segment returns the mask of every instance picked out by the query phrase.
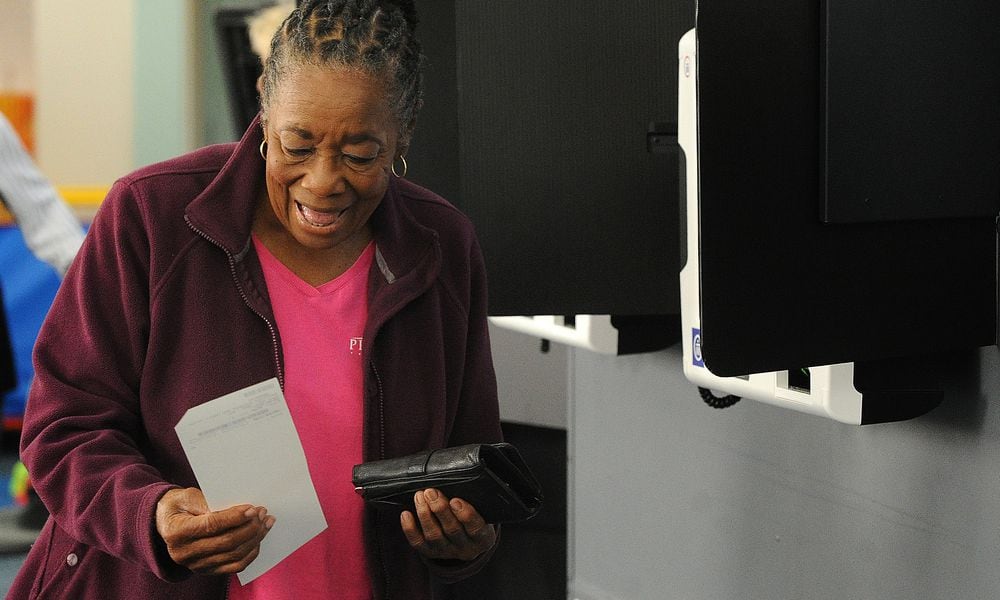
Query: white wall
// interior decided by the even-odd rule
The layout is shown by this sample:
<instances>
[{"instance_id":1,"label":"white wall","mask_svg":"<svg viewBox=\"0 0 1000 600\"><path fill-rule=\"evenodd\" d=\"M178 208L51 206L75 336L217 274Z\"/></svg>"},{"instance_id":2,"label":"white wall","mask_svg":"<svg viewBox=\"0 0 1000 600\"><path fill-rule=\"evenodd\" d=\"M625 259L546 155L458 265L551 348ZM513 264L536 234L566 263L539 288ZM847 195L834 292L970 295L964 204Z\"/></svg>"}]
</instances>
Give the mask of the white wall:
<instances>
[{"instance_id":1,"label":"white wall","mask_svg":"<svg viewBox=\"0 0 1000 600\"><path fill-rule=\"evenodd\" d=\"M0 91L11 91L24 92L32 90L34 86L32 65L31 4L22 0L0 0Z\"/></svg>"},{"instance_id":2,"label":"white wall","mask_svg":"<svg viewBox=\"0 0 1000 600\"><path fill-rule=\"evenodd\" d=\"M134 7L134 110L133 162L136 167L173 157L199 146L197 98L202 92L195 79L200 60L207 49L197 42L195 17L195 0L132 0Z\"/></svg>"},{"instance_id":3,"label":"white wall","mask_svg":"<svg viewBox=\"0 0 1000 600\"><path fill-rule=\"evenodd\" d=\"M567 346L555 343L550 344L548 352L542 352L540 339L490 324L490 334L495 368L497 375L501 418L505 421L552 428L565 428L567 424L567 407L568 381L566 372L569 350Z\"/></svg>"},{"instance_id":4,"label":"white wall","mask_svg":"<svg viewBox=\"0 0 1000 600\"><path fill-rule=\"evenodd\" d=\"M132 168L133 104L133 0L93 0L85 2L68 2L64 0L34 0L33 26L36 105L35 129L38 162L47 175L58 185L107 185Z\"/></svg>"},{"instance_id":5,"label":"white wall","mask_svg":"<svg viewBox=\"0 0 1000 600\"><path fill-rule=\"evenodd\" d=\"M64 0L35 0L31 5L34 14L30 24L34 38L30 53L36 98L35 125L39 164L57 184L105 186L137 167L194 149L198 139L197 88L197 54L207 49L199 46L195 32L195 0L93 0L86 2L68 2Z\"/></svg>"},{"instance_id":6,"label":"white wall","mask_svg":"<svg viewBox=\"0 0 1000 600\"><path fill-rule=\"evenodd\" d=\"M625 357L607 357L575 350L570 355L570 598L584 600L746 599L751 600L909 600L997 598L1000 593L1000 526L996 517L1000 509L1000 404L1000 352L995 346L941 357L940 367L945 399L934 411L910 421L858 427L746 400L722 411L707 407L682 373L680 349Z\"/></svg>"}]
</instances>

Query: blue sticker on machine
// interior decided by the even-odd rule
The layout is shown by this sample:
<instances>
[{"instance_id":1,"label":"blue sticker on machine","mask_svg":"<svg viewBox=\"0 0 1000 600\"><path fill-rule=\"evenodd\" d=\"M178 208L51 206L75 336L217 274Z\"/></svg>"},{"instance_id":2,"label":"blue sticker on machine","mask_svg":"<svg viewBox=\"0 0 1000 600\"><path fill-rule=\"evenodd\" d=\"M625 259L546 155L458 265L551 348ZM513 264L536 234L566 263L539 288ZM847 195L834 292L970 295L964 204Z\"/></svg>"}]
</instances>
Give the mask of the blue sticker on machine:
<instances>
[{"instance_id":1,"label":"blue sticker on machine","mask_svg":"<svg viewBox=\"0 0 1000 600\"><path fill-rule=\"evenodd\" d=\"M700 329L694 328L692 330L692 365L699 367L705 367L702 353L702 342Z\"/></svg>"}]
</instances>

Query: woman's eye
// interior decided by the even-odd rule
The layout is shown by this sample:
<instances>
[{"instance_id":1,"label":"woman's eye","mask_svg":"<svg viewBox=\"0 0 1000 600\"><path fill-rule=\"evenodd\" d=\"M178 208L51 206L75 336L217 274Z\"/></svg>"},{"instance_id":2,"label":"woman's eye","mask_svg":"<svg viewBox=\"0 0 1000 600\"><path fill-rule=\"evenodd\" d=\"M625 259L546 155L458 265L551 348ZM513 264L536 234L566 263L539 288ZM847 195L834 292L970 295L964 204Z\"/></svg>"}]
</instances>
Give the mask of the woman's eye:
<instances>
[{"instance_id":1,"label":"woman's eye","mask_svg":"<svg viewBox=\"0 0 1000 600\"><path fill-rule=\"evenodd\" d=\"M368 165L372 163L377 159L377 155L368 157L364 156L345 154L345 158L350 162L356 165Z\"/></svg>"},{"instance_id":2,"label":"woman's eye","mask_svg":"<svg viewBox=\"0 0 1000 600\"><path fill-rule=\"evenodd\" d=\"M289 148L285 147L284 150L286 154L292 157L297 157L299 158L307 156L312 150L308 148Z\"/></svg>"}]
</instances>

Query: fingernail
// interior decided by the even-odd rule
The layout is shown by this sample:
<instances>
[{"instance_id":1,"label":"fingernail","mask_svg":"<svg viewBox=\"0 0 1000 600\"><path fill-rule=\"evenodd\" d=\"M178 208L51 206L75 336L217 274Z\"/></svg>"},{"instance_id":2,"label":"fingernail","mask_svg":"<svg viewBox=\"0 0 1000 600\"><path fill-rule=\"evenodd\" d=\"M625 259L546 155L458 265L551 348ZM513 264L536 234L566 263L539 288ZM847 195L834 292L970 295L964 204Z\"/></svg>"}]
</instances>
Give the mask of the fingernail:
<instances>
[{"instance_id":1,"label":"fingernail","mask_svg":"<svg viewBox=\"0 0 1000 600\"><path fill-rule=\"evenodd\" d=\"M465 509L461 500L456 498L451 500L450 503L451 506L454 511L461 511Z\"/></svg>"},{"instance_id":2,"label":"fingernail","mask_svg":"<svg viewBox=\"0 0 1000 600\"><path fill-rule=\"evenodd\" d=\"M437 500L439 496L438 492L433 489L429 489L424 492L427 499L432 502Z\"/></svg>"},{"instance_id":3,"label":"fingernail","mask_svg":"<svg viewBox=\"0 0 1000 600\"><path fill-rule=\"evenodd\" d=\"M273 526L276 520L274 516L270 516L264 521L264 525L265 529L270 530Z\"/></svg>"},{"instance_id":4,"label":"fingernail","mask_svg":"<svg viewBox=\"0 0 1000 600\"><path fill-rule=\"evenodd\" d=\"M251 518L257 515L257 509L254 507L250 507L245 511L244 516L248 518Z\"/></svg>"},{"instance_id":5,"label":"fingernail","mask_svg":"<svg viewBox=\"0 0 1000 600\"><path fill-rule=\"evenodd\" d=\"M422 491L417 491L414 496L414 500L415 504L419 505L423 505L424 503L424 495Z\"/></svg>"}]
</instances>

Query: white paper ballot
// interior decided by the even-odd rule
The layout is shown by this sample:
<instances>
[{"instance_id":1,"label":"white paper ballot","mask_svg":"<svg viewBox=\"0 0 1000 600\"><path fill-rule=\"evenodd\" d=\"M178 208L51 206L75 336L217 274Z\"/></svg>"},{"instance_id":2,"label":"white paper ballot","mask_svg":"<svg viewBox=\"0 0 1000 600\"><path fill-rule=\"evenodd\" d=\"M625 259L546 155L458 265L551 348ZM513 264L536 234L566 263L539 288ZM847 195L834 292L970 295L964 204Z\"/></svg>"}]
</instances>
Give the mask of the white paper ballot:
<instances>
[{"instance_id":1,"label":"white paper ballot","mask_svg":"<svg viewBox=\"0 0 1000 600\"><path fill-rule=\"evenodd\" d=\"M189 409L175 428L202 491L211 509L218 510L241 504L265 506L277 521L262 542L259 555L238 577L241 584L245 585L268 570L325 529L327 525L309 474L302 446L277 379L270 379Z\"/></svg>"}]
</instances>

